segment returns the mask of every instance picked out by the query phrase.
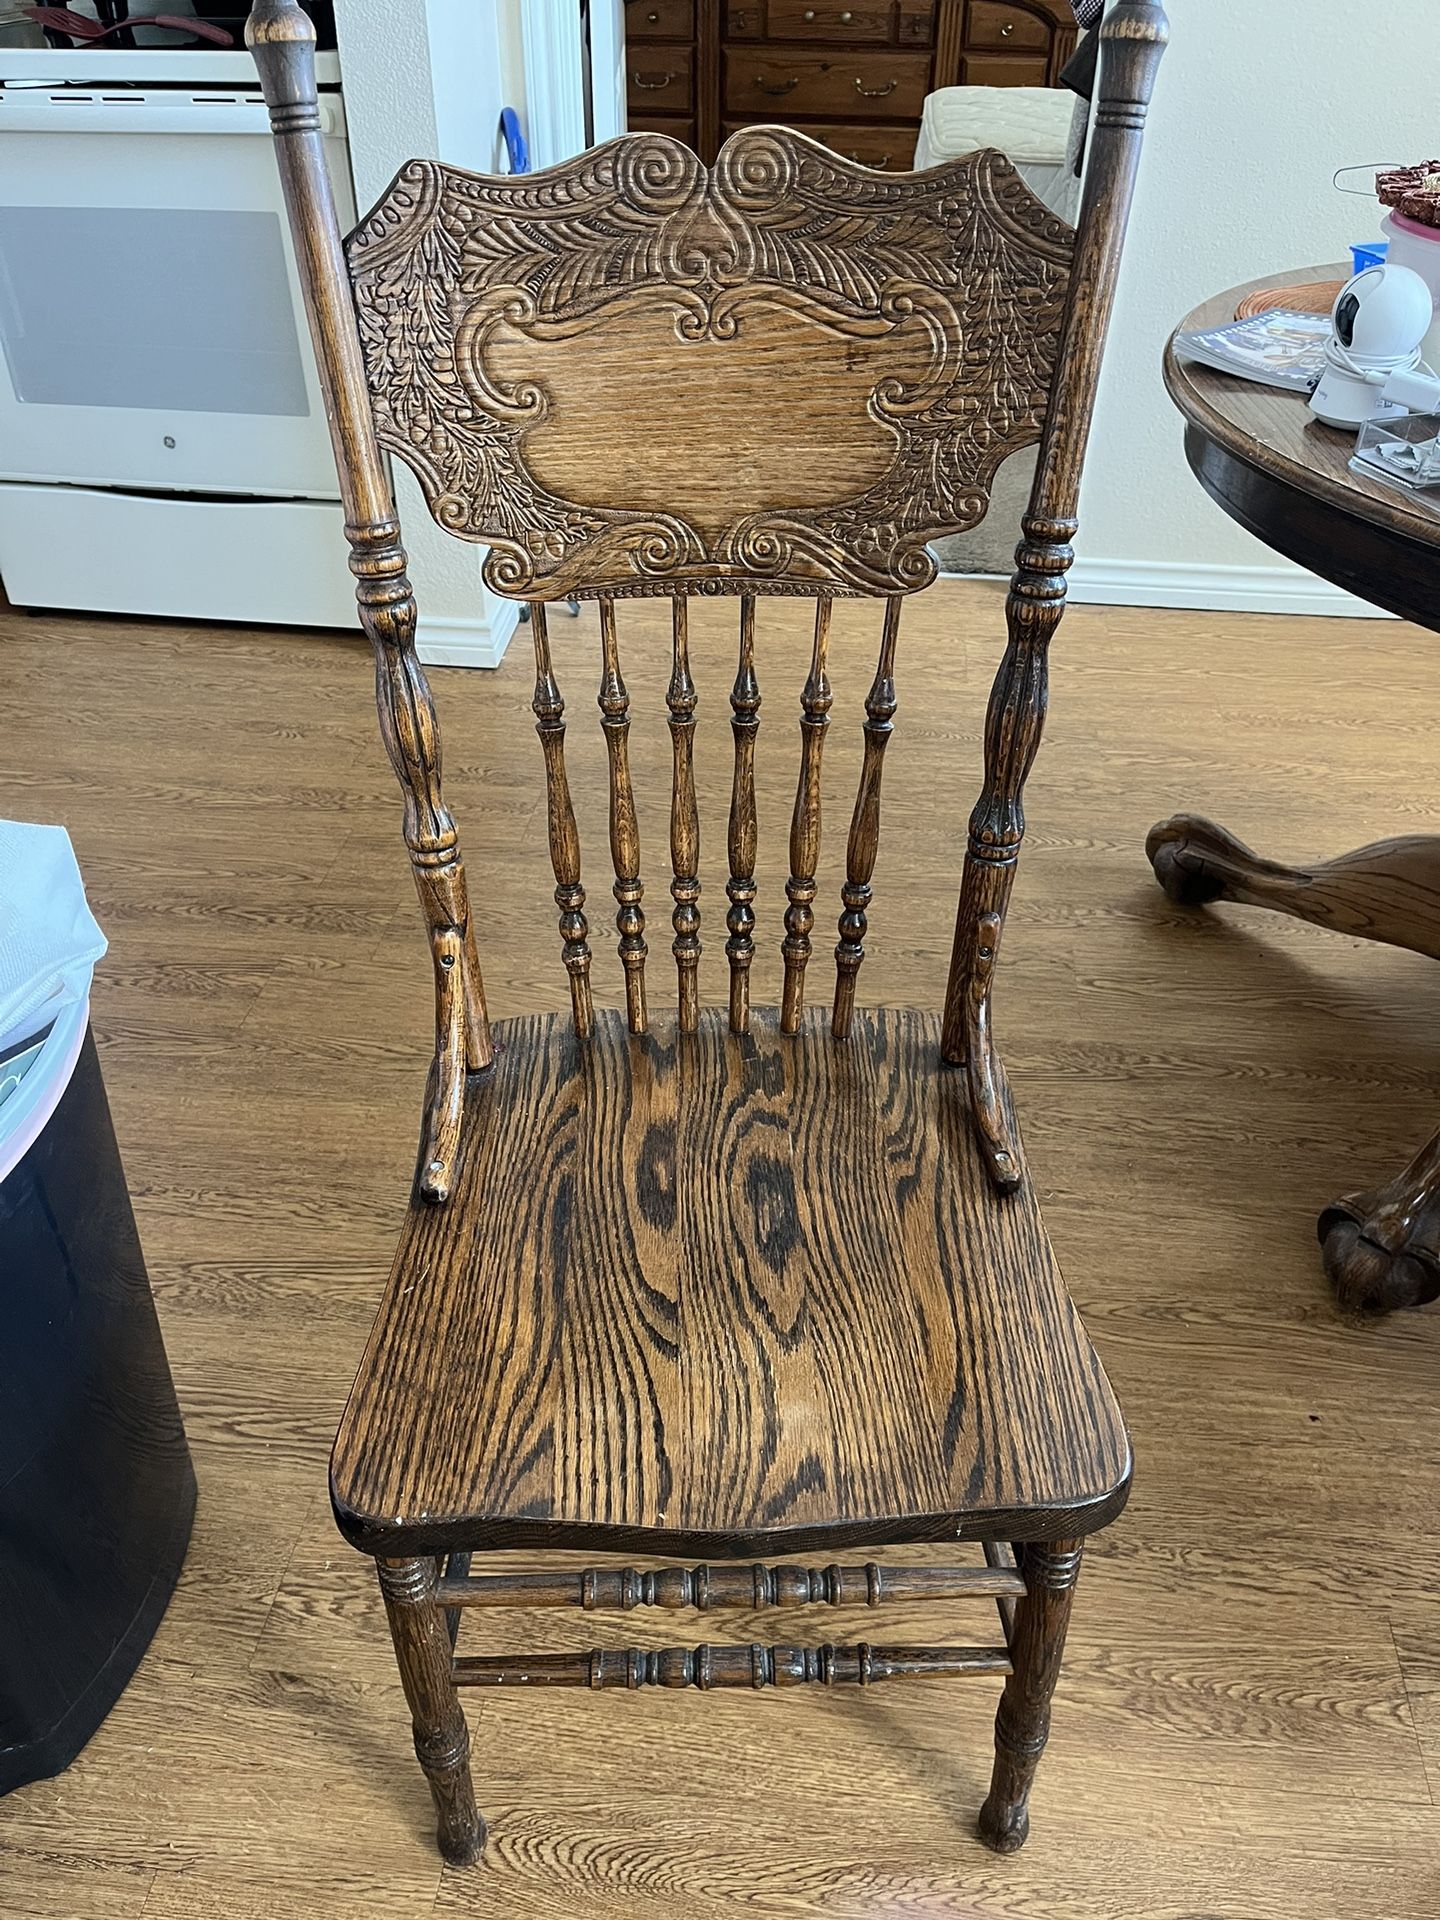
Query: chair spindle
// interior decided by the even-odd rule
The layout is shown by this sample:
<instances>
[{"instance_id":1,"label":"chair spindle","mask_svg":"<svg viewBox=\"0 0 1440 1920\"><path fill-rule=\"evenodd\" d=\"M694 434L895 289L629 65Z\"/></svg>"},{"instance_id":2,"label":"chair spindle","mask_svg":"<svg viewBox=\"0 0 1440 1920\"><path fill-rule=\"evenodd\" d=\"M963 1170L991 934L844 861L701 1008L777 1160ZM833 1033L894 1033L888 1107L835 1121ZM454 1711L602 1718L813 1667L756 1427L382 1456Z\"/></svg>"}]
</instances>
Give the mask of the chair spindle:
<instances>
[{"instance_id":1,"label":"chair spindle","mask_svg":"<svg viewBox=\"0 0 1440 1920\"><path fill-rule=\"evenodd\" d=\"M897 705L894 680L894 664L902 604L900 595L887 599L881 646L875 677L866 699L862 770L848 839L846 877L842 890L842 913L838 925L839 939L835 952L837 972L831 1031L836 1038L848 1037L853 1016L858 971L863 961L874 867L878 850L883 759L893 728L893 718Z\"/></svg>"},{"instance_id":2,"label":"chair spindle","mask_svg":"<svg viewBox=\"0 0 1440 1920\"><path fill-rule=\"evenodd\" d=\"M530 603L530 621L536 661L536 683L532 704L545 763L549 846L556 883L554 897L559 910L563 961L569 975L575 1028L579 1037L589 1037L593 1027L593 1008L589 975L591 963L578 831L565 766L565 704L554 675L544 603Z\"/></svg>"},{"instance_id":3,"label":"chair spindle","mask_svg":"<svg viewBox=\"0 0 1440 1920\"><path fill-rule=\"evenodd\" d=\"M670 835L673 875L670 890L674 904L672 919L675 936L672 948L677 967L679 1028L683 1032L696 1032L698 1025L698 967L702 949L700 939L699 820L693 768L693 743L697 697L688 658L688 602L684 594L673 597L673 666L667 696L673 752L673 771Z\"/></svg>"},{"instance_id":4,"label":"chair spindle","mask_svg":"<svg viewBox=\"0 0 1440 1920\"><path fill-rule=\"evenodd\" d=\"M647 951L640 866L638 826L628 756L629 696L620 671L614 598L607 595L599 600L603 663L598 702L601 711L608 759L610 803L609 820L620 957L624 969L628 1027L632 1033L645 1032L647 1023L644 970Z\"/></svg>"},{"instance_id":5,"label":"chair spindle","mask_svg":"<svg viewBox=\"0 0 1440 1920\"><path fill-rule=\"evenodd\" d=\"M790 839L790 873L786 887L785 937L781 948L785 966L780 1029L787 1033L797 1032L803 1008L804 974L810 957L821 830L821 762L832 697L826 668L833 599L829 594L817 597L813 649L809 672L801 697L801 757Z\"/></svg>"},{"instance_id":6,"label":"chair spindle","mask_svg":"<svg viewBox=\"0 0 1440 1920\"><path fill-rule=\"evenodd\" d=\"M726 890L730 905L725 921L729 935L725 948L731 971L729 1025L733 1032L748 1032L750 1006L749 975L754 953L755 900L757 891L754 872L758 838L754 762L761 698L754 664L755 594L743 594L740 603L740 647L737 674L731 694L734 767L727 847L730 872Z\"/></svg>"}]
</instances>

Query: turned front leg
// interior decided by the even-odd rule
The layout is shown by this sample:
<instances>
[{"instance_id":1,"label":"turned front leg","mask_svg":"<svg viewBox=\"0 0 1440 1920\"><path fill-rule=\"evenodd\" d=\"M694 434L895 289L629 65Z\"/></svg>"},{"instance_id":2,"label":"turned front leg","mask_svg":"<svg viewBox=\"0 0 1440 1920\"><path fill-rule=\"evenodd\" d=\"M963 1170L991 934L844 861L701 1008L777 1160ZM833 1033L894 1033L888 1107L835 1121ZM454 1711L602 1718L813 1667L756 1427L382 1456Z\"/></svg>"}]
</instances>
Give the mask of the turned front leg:
<instances>
[{"instance_id":1,"label":"turned front leg","mask_svg":"<svg viewBox=\"0 0 1440 1920\"><path fill-rule=\"evenodd\" d=\"M470 1772L468 1728L451 1672L452 1646L445 1613L437 1598L438 1563L430 1557L376 1561L402 1683L412 1716L415 1750L430 1785L437 1813L437 1839L442 1856L453 1865L470 1865L482 1855L488 1833L476 1806Z\"/></svg>"},{"instance_id":2,"label":"turned front leg","mask_svg":"<svg viewBox=\"0 0 1440 1920\"><path fill-rule=\"evenodd\" d=\"M1048 1739L1052 1696L1059 1676L1072 1599L1081 1561L1082 1543L1076 1539L1044 1544L1028 1544L1020 1551L1027 1592L1017 1605L1010 1649L1013 1669L1006 1683L995 1721L995 1759L990 1791L979 1817L979 1836L993 1850L1006 1854L1022 1847L1029 1832L1028 1802L1033 1780Z\"/></svg>"}]
</instances>

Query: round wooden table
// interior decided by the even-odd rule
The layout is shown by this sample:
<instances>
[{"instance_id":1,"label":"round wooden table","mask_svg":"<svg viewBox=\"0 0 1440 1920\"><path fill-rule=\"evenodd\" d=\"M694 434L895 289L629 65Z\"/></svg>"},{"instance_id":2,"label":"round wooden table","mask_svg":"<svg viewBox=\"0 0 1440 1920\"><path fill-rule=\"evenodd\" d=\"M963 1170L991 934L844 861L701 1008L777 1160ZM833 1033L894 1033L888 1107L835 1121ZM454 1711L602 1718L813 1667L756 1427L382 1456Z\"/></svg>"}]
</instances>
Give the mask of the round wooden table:
<instances>
[{"instance_id":1,"label":"round wooden table","mask_svg":"<svg viewBox=\"0 0 1440 1920\"><path fill-rule=\"evenodd\" d=\"M1275 550L1379 607L1440 633L1440 515L1349 469L1355 439L1312 420L1303 398L1178 360L1172 339L1163 363L1167 389L1184 419L1186 458L1203 488L1229 515ZM1440 836L1411 836L1386 840L1313 866L1290 866L1254 853L1222 827L1197 815L1179 814L1151 828L1146 847L1157 878L1171 900L1193 905L1221 899L1283 912L1312 923L1440 958ZM1343 1303L1377 1310L1422 1304L1440 1295L1440 1137L1438 1133L1389 1184L1370 1193L1342 1196L1321 1212L1318 1225L1327 1271ZM1298 270L1249 283L1209 300L1184 321L1182 331L1232 319L1239 299L1255 289L1347 276L1339 266Z\"/></svg>"}]
</instances>

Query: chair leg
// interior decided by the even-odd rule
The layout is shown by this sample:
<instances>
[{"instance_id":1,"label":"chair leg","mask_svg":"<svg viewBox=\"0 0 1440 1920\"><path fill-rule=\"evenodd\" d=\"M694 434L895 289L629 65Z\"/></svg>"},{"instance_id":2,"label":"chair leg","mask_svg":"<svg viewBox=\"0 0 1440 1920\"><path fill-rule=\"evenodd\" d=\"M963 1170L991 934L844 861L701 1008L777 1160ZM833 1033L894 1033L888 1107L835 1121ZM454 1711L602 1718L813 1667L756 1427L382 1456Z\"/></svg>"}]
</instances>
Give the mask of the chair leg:
<instances>
[{"instance_id":1,"label":"chair leg","mask_svg":"<svg viewBox=\"0 0 1440 1920\"><path fill-rule=\"evenodd\" d=\"M403 1687L412 1715L416 1755L429 1781L437 1812L437 1839L442 1856L453 1865L468 1865L480 1859L488 1830L476 1807L470 1771L468 1728L451 1673L451 1642L444 1609L436 1598L437 1561L432 1557L376 1560Z\"/></svg>"},{"instance_id":2,"label":"chair leg","mask_svg":"<svg viewBox=\"0 0 1440 1920\"><path fill-rule=\"evenodd\" d=\"M979 1816L979 1835L997 1853L1012 1853L1024 1845L1029 1829L1028 1800L1034 1777L1048 1738L1051 1700L1060 1669L1072 1598L1080 1567L1082 1541L1065 1540L1024 1546L1022 1565L1028 1593L1018 1601L1011 1647L1013 1670L1007 1679L995 1723L995 1759L990 1791Z\"/></svg>"}]
</instances>

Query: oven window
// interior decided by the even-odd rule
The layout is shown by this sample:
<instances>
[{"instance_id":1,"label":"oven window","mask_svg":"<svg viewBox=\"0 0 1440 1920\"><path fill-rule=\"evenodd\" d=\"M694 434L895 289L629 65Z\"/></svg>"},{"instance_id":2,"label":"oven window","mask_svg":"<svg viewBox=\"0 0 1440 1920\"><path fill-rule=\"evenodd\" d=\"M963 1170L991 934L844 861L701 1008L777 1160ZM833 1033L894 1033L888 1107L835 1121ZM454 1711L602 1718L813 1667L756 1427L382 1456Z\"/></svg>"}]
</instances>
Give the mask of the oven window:
<instances>
[{"instance_id":1,"label":"oven window","mask_svg":"<svg viewBox=\"0 0 1440 1920\"><path fill-rule=\"evenodd\" d=\"M0 206L0 343L18 399L24 403L303 417L310 412L279 218L266 211Z\"/></svg>"}]
</instances>

